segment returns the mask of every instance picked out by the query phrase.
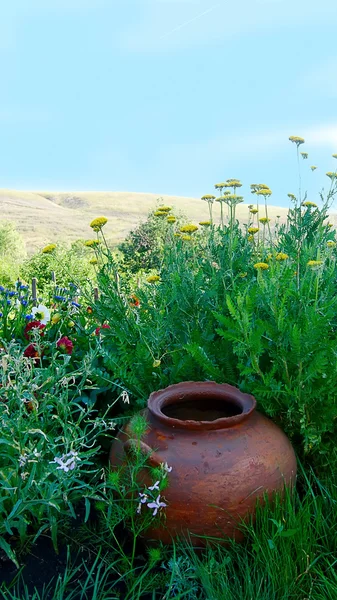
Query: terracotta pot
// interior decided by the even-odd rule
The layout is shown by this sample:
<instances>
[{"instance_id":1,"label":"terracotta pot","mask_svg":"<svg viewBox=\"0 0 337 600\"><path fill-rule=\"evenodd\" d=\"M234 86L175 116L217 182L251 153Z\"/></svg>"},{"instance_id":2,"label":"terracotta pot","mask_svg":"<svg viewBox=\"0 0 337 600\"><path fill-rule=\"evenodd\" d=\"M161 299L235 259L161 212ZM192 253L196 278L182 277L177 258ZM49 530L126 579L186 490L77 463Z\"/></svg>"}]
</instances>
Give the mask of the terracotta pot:
<instances>
[{"instance_id":1,"label":"terracotta pot","mask_svg":"<svg viewBox=\"0 0 337 600\"><path fill-rule=\"evenodd\" d=\"M262 498L266 492L271 497L274 491L282 491L285 485L293 485L296 475L296 458L292 447L287 437L275 424L255 410L256 402L253 396L242 393L233 386L211 382L183 382L152 393L148 400L148 408L144 412L149 426L141 444L142 451L147 454L151 465L168 464L172 469L168 476L169 484L163 493L163 498L167 504L164 519L146 534L150 539L159 539L169 544L175 536L191 533L191 542L196 545L202 543L201 536L242 539L243 535L238 529L238 524L255 512L257 498ZM120 465L134 442L130 437L128 426L111 446L110 461L112 465Z\"/></svg>"}]
</instances>

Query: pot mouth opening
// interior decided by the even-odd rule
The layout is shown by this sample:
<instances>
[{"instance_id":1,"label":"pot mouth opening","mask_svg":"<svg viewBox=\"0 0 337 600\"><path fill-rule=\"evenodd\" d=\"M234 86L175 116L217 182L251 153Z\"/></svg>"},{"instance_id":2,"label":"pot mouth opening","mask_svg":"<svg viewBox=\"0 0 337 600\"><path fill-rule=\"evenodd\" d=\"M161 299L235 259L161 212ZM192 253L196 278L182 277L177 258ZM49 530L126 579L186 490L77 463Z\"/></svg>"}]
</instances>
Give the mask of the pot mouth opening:
<instances>
[{"instance_id":1,"label":"pot mouth opening","mask_svg":"<svg viewBox=\"0 0 337 600\"><path fill-rule=\"evenodd\" d=\"M183 382L152 393L149 398L148 403L149 412L157 419L168 426L183 429L218 429L232 427L246 420L255 409L256 403L254 396L243 393L238 389L228 384L218 384L214 382Z\"/></svg>"},{"instance_id":2,"label":"pot mouth opening","mask_svg":"<svg viewBox=\"0 0 337 600\"><path fill-rule=\"evenodd\" d=\"M161 408L161 412L168 417L185 421L191 420L196 421L202 421L211 422L218 419L227 418L242 414L243 411L242 406L232 401L227 402L215 397L211 398L199 398L187 400L183 402L174 403L165 405Z\"/></svg>"}]
</instances>

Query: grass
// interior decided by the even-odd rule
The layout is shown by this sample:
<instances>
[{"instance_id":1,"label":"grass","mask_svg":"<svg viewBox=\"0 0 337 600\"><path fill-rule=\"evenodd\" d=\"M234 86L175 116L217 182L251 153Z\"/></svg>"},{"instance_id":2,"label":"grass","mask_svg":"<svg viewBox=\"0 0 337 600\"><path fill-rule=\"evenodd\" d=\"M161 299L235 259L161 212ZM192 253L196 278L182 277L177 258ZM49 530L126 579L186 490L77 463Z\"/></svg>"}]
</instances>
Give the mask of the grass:
<instances>
[{"instance_id":1,"label":"grass","mask_svg":"<svg viewBox=\"0 0 337 600\"><path fill-rule=\"evenodd\" d=\"M274 504L258 509L256 523L245 525L246 539L241 545L231 541L224 546L214 545L195 551L188 542L182 542L170 548L146 548L144 544L138 545L138 552L133 568L123 566L123 562L111 539L102 536L99 544L94 542L97 527L90 525L82 530L80 542L82 558L78 561L72 559L72 553L68 547L67 563L63 571L43 588L33 590L24 583L24 573L10 586L0 588L3 600L73 600L78 599L89 600L153 600L157 599L224 600L335 600L337 588L336 556L337 538L337 490L335 474L328 485L324 485L312 473L308 476L301 468L295 495L288 493L282 502L276 497Z\"/></svg>"},{"instance_id":2,"label":"grass","mask_svg":"<svg viewBox=\"0 0 337 600\"><path fill-rule=\"evenodd\" d=\"M142 193L114 192L35 192L4 190L0 190L0 198L1 218L15 222L26 243L28 254L38 250L48 243L62 241L72 242L78 239L91 237L92 233L89 224L92 219L101 215L106 216L109 220L105 230L108 239L117 244L124 239L129 231L138 225L140 221L145 220L148 214L156 205L159 195ZM164 203L173 207L174 211L184 212L191 222L208 219L208 204L198 199L165 195L161 197ZM281 215L281 222L285 221L287 209L270 206L269 211L271 218ZM248 214L247 203L237 206L237 217L242 222L247 222Z\"/></svg>"}]
</instances>

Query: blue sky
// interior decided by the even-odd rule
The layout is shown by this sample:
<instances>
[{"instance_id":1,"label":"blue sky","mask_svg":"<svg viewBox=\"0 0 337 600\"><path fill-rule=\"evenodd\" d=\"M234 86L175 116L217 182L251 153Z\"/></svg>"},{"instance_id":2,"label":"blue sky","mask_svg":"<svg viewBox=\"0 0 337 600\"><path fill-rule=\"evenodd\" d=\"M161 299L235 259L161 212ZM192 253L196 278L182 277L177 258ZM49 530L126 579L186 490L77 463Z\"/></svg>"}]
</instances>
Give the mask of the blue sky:
<instances>
[{"instance_id":1,"label":"blue sky","mask_svg":"<svg viewBox=\"0 0 337 600\"><path fill-rule=\"evenodd\" d=\"M309 153L309 159L301 164L304 185L313 201L321 188L331 183L324 173L337 167L331 154L337 151L337 91L336 0L179 0L11 0L0 7L0 61L1 79L0 108L0 187L19 189L138 191L198 197L213 190L213 184L228 178L240 178L244 184L245 201L249 201L249 183L266 182L273 190L272 204L288 205L287 193L297 190L295 147L288 140L289 135L303 135L307 143L302 149ZM319 168L313 174L309 167L313 164Z\"/></svg>"}]
</instances>

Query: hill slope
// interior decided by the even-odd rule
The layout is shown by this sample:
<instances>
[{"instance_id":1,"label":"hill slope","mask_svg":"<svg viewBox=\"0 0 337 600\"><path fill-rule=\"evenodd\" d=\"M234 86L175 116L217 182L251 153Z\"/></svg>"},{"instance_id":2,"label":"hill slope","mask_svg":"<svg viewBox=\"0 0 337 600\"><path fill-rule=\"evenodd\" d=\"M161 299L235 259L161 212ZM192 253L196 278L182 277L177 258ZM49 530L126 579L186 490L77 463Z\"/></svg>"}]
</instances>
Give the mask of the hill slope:
<instances>
[{"instance_id":1,"label":"hill slope","mask_svg":"<svg viewBox=\"0 0 337 600\"><path fill-rule=\"evenodd\" d=\"M145 220L149 211L156 207L158 200L173 207L173 212L183 213L191 223L209 218L207 203L195 198L168 196L159 196L154 194L121 192L35 192L4 190L0 190L0 218L15 222L26 243L28 252L33 252L48 243L60 241L73 241L80 238L92 238L92 231L89 226L90 221L97 216L105 216L109 219L105 229L107 237L115 243L121 241L140 221ZM240 221L247 222L248 212L248 204L240 204L237 208L237 215ZM280 215L282 222L285 218L288 209L277 207L269 207L270 218ZM219 219L219 207L216 202L213 209L215 221Z\"/></svg>"}]
</instances>

